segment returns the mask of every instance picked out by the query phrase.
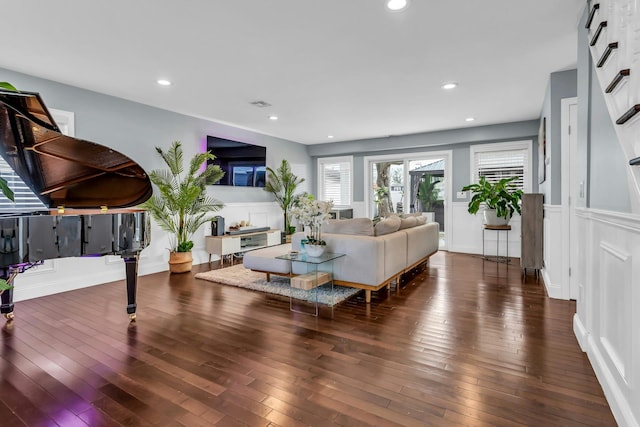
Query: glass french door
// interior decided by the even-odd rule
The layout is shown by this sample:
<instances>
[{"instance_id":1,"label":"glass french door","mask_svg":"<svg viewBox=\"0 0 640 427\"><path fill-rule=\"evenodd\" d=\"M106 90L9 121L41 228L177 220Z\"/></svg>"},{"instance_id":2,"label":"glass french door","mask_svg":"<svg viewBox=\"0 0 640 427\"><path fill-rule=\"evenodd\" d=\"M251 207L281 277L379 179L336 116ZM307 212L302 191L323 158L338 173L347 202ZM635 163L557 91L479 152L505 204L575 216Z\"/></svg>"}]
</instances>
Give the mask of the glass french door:
<instances>
[{"instance_id":1,"label":"glass french door","mask_svg":"<svg viewBox=\"0 0 640 427\"><path fill-rule=\"evenodd\" d=\"M438 222L440 226L440 248L446 248L446 240L445 229L447 224L446 200L448 200L446 168L449 156L421 156L413 159L387 157L380 159L371 159L368 163L369 172L368 211L371 218L384 217L394 214L411 213L419 213L427 217L429 222Z\"/></svg>"}]
</instances>

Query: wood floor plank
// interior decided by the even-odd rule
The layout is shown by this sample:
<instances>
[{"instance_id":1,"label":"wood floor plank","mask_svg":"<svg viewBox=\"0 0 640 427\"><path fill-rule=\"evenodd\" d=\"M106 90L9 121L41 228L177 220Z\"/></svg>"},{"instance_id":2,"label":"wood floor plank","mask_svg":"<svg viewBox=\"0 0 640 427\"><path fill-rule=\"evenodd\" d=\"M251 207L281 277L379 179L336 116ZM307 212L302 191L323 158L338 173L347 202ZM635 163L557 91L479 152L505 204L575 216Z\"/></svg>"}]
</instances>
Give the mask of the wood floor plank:
<instances>
[{"instance_id":1,"label":"wood floor plank","mask_svg":"<svg viewBox=\"0 0 640 427\"><path fill-rule=\"evenodd\" d=\"M615 422L587 357L580 350L572 330L575 302L548 299L542 282L529 275L523 277L515 259L510 266L482 261L478 256L440 252L433 256L427 266L402 279L399 290L374 292L371 304L366 304L362 292L332 309L322 307L319 318L290 312L288 298L196 280L194 274L209 268L205 263L184 274L161 273L140 277L138 291L138 320L130 324L125 312L126 298L124 283L120 281L16 303L16 319L2 328L0 355L0 424L23 426L58 425L125 426L409 426L614 426Z\"/></svg>"}]
</instances>

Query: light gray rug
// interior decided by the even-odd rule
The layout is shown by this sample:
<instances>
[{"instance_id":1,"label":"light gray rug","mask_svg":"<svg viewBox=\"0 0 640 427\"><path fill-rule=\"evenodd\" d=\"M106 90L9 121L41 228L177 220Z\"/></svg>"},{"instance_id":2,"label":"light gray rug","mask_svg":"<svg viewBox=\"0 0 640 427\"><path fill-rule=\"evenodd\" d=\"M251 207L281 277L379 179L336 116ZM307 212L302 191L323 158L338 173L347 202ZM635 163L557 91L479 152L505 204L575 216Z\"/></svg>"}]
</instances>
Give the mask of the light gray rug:
<instances>
[{"instance_id":1,"label":"light gray rug","mask_svg":"<svg viewBox=\"0 0 640 427\"><path fill-rule=\"evenodd\" d=\"M331 306L343 301L357 293L360 289L338 286L333 286L333 293L330 285L323 285L309 291L297 288L291 288L289 278L279 276L271 275L271 281L267 283L265 273L260 273L247 269L243 265L239 264L230 267L206 272L196 273L195 278L228 285L269 293L287 296L291 295L292 298L314 302L316 297L315 294L317 292L318 303L321 304Z\"/></svg>"}]
</instances>

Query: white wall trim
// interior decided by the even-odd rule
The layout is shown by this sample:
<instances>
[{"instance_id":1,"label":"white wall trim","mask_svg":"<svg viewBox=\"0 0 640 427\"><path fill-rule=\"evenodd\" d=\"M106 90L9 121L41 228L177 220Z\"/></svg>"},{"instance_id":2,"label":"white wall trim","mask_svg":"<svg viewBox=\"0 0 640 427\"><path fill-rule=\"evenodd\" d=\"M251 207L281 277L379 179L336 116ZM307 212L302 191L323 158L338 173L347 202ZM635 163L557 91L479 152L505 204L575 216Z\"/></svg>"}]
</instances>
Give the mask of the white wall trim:
<instances>
[{"instance_id":1,"label":"white wall trim","mask_svg":"<svg viewBox=\"0 0 640 427\"><path fill-rule=\"evenodd\" d=\"M577 292L572 292L570 269L576 266L572 266L572 258L575 262L575 254L573 258L571 253L577 249L572 245L572 228L575 235L575 229L576 225L571 223L576 219L571 217L577 200L577 195L571 192L576 190L572 183L576 178L575 164L576 160L576 150L575 141L577 130L577 122L573 130L574 138L572 142L571 121L571 107L576 107L578 101L577 97L561 98L561 196L561 203L565 208L562 214L562 260L563 267L561 280L567 289L563 289L563 294L567 299L572 298L577 299ZM575 284L575 276L573 278Z\"/></svg>"},{"instance_id":2,"label":"white wall trim","mask_svg":"<svg viewBox=\"0 0 640 427\"><path fill-rule=\"evenodd\" d=\"M75 136L75 113L68 111L49 108L49 111L51 115L63 134L73 137Z\"/></svg>"},{"instance_id":3,"label":"white wall trim","mask_svg":"<svg viewBox=\"0 0 640 427\"><path fill-rule=\"evenodd\" d=\"M544 281L546 290L549 297L561 299L569 299L568 283L562 283L562 270L569 267L563 265L562 246L557 244L557 236L562 236L562 221L563 207L559 205L551 205L543 204L544 213L543 226L544 265L541 271Z\"/></svg>"}]
</instances>

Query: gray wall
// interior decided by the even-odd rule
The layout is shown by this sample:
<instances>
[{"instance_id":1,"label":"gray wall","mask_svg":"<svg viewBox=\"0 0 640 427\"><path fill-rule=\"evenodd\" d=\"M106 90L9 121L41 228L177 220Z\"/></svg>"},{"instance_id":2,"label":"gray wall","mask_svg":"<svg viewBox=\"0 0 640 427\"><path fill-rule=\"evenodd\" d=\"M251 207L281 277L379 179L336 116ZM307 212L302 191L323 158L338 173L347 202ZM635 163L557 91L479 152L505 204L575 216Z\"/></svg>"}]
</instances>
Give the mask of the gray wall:
<instances>
[{"instance_id":1,"label":"gray wall","mask_svg":"<svg viewBox=\"0 0 640 427\"><path fill-rule=\"evenodd\" d=\"M422 152L452 150L453 154L452 165L453 179L452 177L453 201L466 201L467 199L458 199L455 193L470 182L470 163L469 154L471 145L522 140L533 140L533 171L537 170L537 137L539 121L527 121L486 126L474 127L451 130L364 140L358 140L327 144L318 144L309 146L309 154L315 158L320 157L354 155L354 202L364 202L364 157L372 155L391 155L401 153L406 155L415 152ZM537 181L534 176L533 191L537 191Z\"/></svg>"},{"instance_id":2,"label":"gray wall","mask_svg":"<svg viewBox=\"0 0 640 427\"><path fill-rule=\"evenodd\" d=\"M622 212L631 212L627 172L628 162L623 153L615 131L613 121L607 109L603 92L598 82L588 46L588 33L584 26L588 10L585 9L578 31L578 93L579 97L578 108L578 183L582 182L586 191L578 199L577 206Z\"/></svg>"},{"instance_id":3,"label":"gray wall","mask_svg":"<svg viewBox=\"0 0 640 427\"><path fill-rule=\"evenodd\" d=\"M588 164L589 152L590 128L589 124L590 120L590 114L591 70L592 72L589 44L588 32L585 28L586 21L588 16L588 8L585 8L580 22L578 26L578 45L577 50L578 58L577 63L578 67L577 72L577 79L578 107L577 117L578 125L577 142L578 148L576 164L576 177L579 188L579 192L576 203L576 207L587 207L589 204L589 194L588 189L590 188Z\"/></svg>"},{"instance_id":4,"label":"gray wall","mask_svg":"<svg viewBox=\"0 0 640 427\"><path fill-rule=\"evenodd\" d=\"M561 182L562 178L561 137L561 99L566 98L577 97L577 70L568 70L566 71L552 73L549 78L549 81L542 110L541 116L546 118L546 155L549 160L547 167L547 174L545 182L540 185L540 191L545 194L545 203L556 205L562 204Z\"/></svg>"},{"instance_id":5,"label":"gray wall","mask_svg":"<svg viewBox=\"0 0 640 427\"><path fill-rule=\"evenodd\" d=\"M267 164L272 167L277 167L285 156L292 165L298 165L298 170L311 173L311 160L306 151L305 145L241 129L164 110L110 96L0 68L0 81L8 81L21 90L40 93L47 107L75 112L75 136L112 148L130 157L146 170L165 167L152 147L159 146L166 148L175 140L181 140L187 160L197 152L205 149L207 134L260 145L267 147ZM212 186L208 190L211 195L226 203L273 201L272 195L259 188Z\"/></svg>"}]
</instances>

